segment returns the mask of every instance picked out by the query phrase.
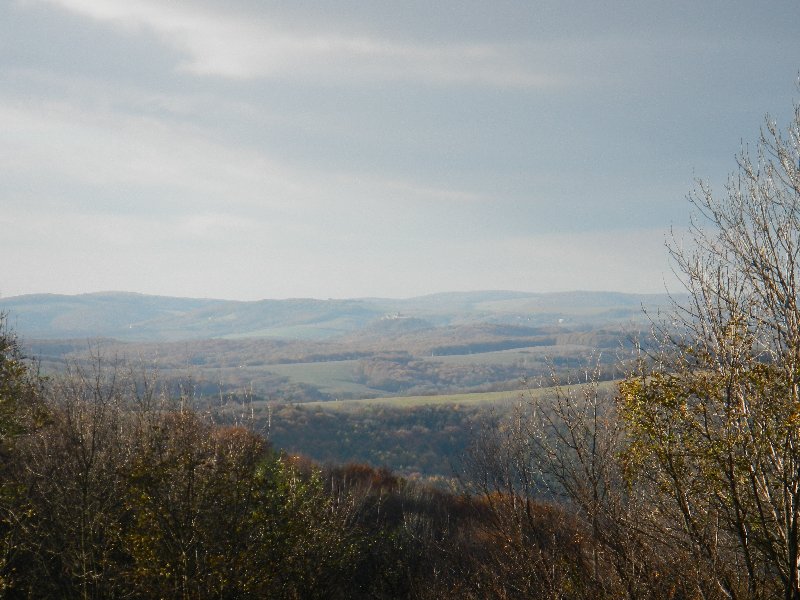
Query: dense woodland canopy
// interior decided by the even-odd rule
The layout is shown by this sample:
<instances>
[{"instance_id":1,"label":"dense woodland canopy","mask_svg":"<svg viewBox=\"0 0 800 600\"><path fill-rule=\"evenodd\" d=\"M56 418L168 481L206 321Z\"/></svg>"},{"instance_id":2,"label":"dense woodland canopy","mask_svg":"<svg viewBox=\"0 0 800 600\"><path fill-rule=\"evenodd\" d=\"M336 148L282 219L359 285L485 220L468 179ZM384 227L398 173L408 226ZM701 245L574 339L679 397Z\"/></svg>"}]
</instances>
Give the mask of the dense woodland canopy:
<instances>
[{"instance_id":1,"label":"dense woodland canopy","mask_svg":"<svg viewBox=\"0 0 800 600\"><path fill-rule=\"evenodd\" d=\"M458 470L458 488L431 488L363 463L321 466L273 447L268 439L239 423L220 424L145 370L96 358L91 364L74 364L63 374L44 380L3 321L0 344L0 593L9 598L513 598L800 599L800 314L797 283L800 279L800 106L786 134L768 119L755 156L744 153L724 195L718 196L702 184L691 198L697 213L692 244L674 244L673 255L690 293L690 302L677 306L672 321L655 325L656 345L641 349L616 393L603 393L598 372L586 372L581 387L559 387L553 396L530 394L507 415L476 422ZM385 365L365 367L364 377L378 377Z\"/></svg>"}]
</instances>

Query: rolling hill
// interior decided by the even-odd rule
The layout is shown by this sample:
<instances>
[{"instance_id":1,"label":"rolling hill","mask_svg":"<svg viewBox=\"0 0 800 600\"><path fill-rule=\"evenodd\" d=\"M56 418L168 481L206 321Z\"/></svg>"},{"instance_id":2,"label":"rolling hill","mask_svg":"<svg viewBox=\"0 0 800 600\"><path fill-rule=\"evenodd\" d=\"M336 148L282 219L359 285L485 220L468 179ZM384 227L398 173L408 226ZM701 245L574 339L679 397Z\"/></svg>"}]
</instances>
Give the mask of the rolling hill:
<instances>
[{"instance_id":1,"label":"rolling hill","mask_svg":"<svg viewBox=\"0 0 800 600\"><path fill-rule=\"evenodd\" d=\"M107 338L125 341L170 341L227 338L272 338L318 340L330 339L360 331L389 335L433 327L468 325L479 323L506 324L532 327L549 326L588 326L642 320L642 306L653 311L670 303L666 295L642 295L602 292L576 292L543 294L501 291L447 293L404 299L375 298L330 300L300 299L245 301L166 297L116 292L73 295L39 294L0 298L0 311L8 312L11 323L22 336L29 339Z\"/></svg>"}]
</instances>

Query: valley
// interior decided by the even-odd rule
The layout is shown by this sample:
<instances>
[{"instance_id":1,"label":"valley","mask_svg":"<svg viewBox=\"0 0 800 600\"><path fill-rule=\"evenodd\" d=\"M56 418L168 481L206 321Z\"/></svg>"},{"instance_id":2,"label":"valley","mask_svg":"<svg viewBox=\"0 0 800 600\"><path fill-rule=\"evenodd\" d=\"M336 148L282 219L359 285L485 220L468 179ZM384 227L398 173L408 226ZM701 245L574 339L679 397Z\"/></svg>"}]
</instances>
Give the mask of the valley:
<instances>
[{"instance_id":1,"label":"valley","mask_svg":"<svg viewBox=\"0 0 800 600\"><path fill-rule=\"evenodd\" d=\"M400 396L487 392L519 389L524 381L579 368L591 360L602 363L604 379L615 377L618 355L650 328L643 308L653 315L670 303L667 296L587 292L540 294L513 292L447 293L408 299L270 300L254 302L169 298L117 293L74 296L39 295L0 299L0 306L46 372L57 372L70 360L87 361L94 353L157 369L166 380L191 386L198 398L208 401L222 397L281 402L303 402Z\"/></svg>"}]
</instances>

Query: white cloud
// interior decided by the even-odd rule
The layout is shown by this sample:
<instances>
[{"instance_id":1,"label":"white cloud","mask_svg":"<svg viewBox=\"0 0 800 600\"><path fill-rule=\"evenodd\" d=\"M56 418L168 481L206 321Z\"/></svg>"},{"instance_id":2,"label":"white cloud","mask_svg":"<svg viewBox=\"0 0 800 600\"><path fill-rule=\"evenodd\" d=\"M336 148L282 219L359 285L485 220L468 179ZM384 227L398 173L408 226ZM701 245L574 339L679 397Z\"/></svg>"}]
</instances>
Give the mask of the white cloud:
<instances>
[{"instance_id":1,"label":"white cloud","mask_svg":"<svg viewBox=\"0 0 800 600\"><path fill-rule=\"evenodd\" d=\"M550 69L532 69L530 52L519 46L494 43L465 43L435 44L382 39L368 35L313 31L291 30L265 15L242 15L190 4L155 0L39 0L88 17L128 29L145 28L156 33L164 43L175 47L188 57L182 68L194 74L243 79L266 77L302 79L324 82L379 80L419 81L437 84L471 84L528 88L548 88L565 84L566 78Z\"/></svg>"},{"instance_id":2,"label":"white cloud","mask_svg":"<svg viewBox=\"0 0 800 600\"><path fill-rule=\"evenodd\" d=\"M198 128L110 111L91 111L61 103L28 103L24 105L7 102L0 105L0 171L24 176L38 183L59 180L105 189L112 197L125 189L160 190L160 202L171 195L183 197L183 202L225 201L237 204L254 204L279 208L292 199L313 197L312 189L302 182L302 176L290 168L259 153L229 146L215 141Z\"/></svg>"},{"instance_id":3,"label":"white cloud","mask_svg":"<svg viewBox=\"0 0 800 600\"><path fill-rule=\"evenodd\" d=\"M583 37L565 19L544 42L525 24L525 43L469 42L480 34L462 24L405 23L429 41L420 42L390 28L386 6L374 8L358 25L351 14L329 21L315 3L307 12L314 18L276 19L264 7L281 3L246 2L253 15L213 0L19 0L47 10L47 26L24 18L31 49L18 42L0 71L0 252L16 258L0 276L0 292L123 289L155 293L232 297L410 295L449 289L511 288L541 291L577 288L660 291L668 272L662 232L634 230L526 235L533 232L653 224L675 194L669 162L684 164L689 146L703 147L667 108L667 88L685 96L674 74L703 61L675 60L665 72L660 57L691 54L691 45L648 39L653 31L611 33L599 26ZM563 99L517 91L572 83L561 75L580 73L592 85L617 77L624 83L607 94L578 94L563 88ZM162 68L177 55L182 63L166 65L206 78L170 77ZM516 89L440 89L452 83ZM370 86L385 81L437 84L428 86ZM665 138L680 148L680 160L663 151ZM651 123L672 125L665 136L652 136ZM505 40L505 31L488 22L486 33ZM742 114L720 111L720 120L736 121ZM593 208L607 204L610 218Z\"/></svg>"},{"instance_id":4,"label":"white cloud","mask_svg":"<svg viewBox=\"0 0 800 600\"><path fill-rule=\"evenodd\" d=\"M218 213L220 207L243 214L280 215L299 218L326 212L342 223L364 215L364 210L388 204L407 207L456 206L485 201L481 196L463 190L438 187L403 179L356 172L332 172L316 169L314 165L294 166L268 154L269 150L234 145L197 125L161 118L133 115L107 107L69 102L22 101L0 95L0 172L7 178L26 179L32 202L44 201L44 195L60 188L91 187L91 196L98 207L104 203L112 205L134 194L144 204L136 208L145 211L156 206L169 212L186 210ZM63 197L69 203L69 194L59 191L55 197Z\"/></svg>"}]
</instances>

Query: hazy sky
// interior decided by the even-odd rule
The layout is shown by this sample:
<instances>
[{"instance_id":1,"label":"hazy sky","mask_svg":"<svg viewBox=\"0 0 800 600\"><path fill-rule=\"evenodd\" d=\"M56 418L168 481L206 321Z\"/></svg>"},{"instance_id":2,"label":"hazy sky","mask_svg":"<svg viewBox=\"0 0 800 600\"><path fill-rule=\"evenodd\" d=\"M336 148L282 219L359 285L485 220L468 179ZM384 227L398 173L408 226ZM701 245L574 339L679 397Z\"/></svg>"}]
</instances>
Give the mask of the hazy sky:
<instances>
[{"instance_id":1,"label":"hazy sky","mask_svg":"<svg viewBox=\"0 0 800 600\"><path fill-rule=\"evenodd\" d=\"M447 290L508 289L543 291L580 289L658 292L671 277L663 243L671 225L679 229L688 221L687 195L695 177L706 177L720 190L741 143L756 140L765 112L786 124L800 66L800 1L751 2L417 1L274 2L259 0L0 0L0 295L40 292L75 293L107 290L238 299L298 297L409 296Z\"/></svg>"}]
</instances>

